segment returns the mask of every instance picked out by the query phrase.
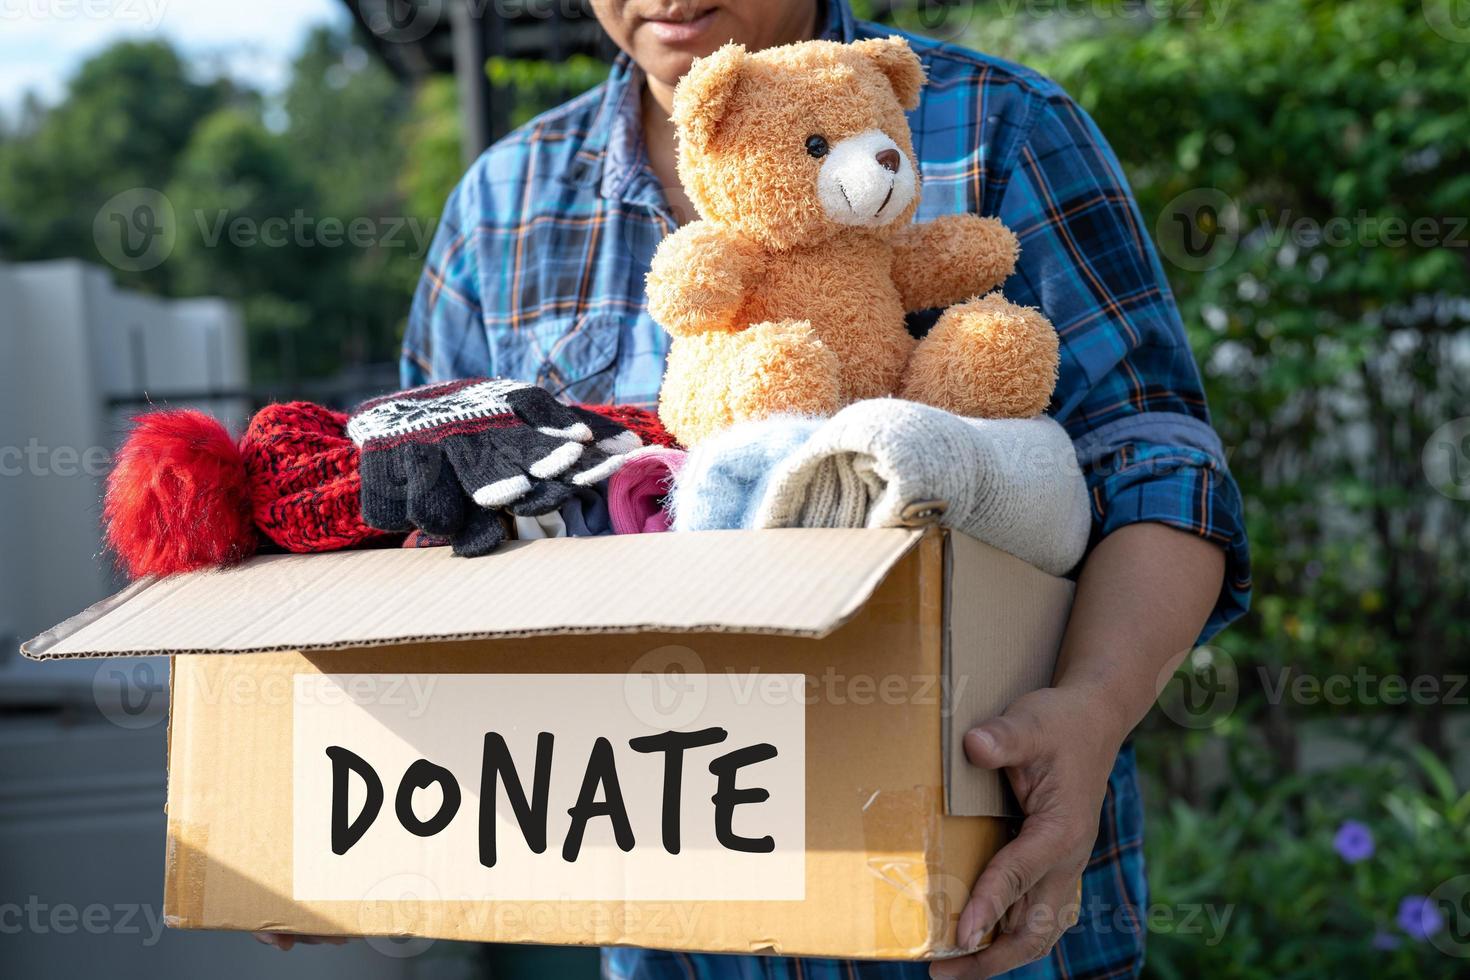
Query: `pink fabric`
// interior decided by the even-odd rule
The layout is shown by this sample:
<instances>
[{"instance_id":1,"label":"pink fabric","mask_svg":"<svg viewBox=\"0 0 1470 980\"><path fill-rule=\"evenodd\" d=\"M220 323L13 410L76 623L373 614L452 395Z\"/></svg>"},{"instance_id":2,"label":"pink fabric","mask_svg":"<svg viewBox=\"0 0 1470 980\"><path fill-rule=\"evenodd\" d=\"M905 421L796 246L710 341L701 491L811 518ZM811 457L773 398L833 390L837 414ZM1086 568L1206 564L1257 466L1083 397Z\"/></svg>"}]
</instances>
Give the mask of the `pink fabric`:
<instances>
[{"instance_id":1,"label":"pink fabric","mask_svg":"<svg viewBox=\"0 0 1470 980\"><path fill-rule=\"evenodd\" d=\"M650 446L631 453L622 467L610 479L608 486L608 506L613 533L620 534L664 532L670 530L670 519L662 500L669 492L673 476L683 464L686 455L684 451L655 446Z\"/></svg>"}]
</instances>

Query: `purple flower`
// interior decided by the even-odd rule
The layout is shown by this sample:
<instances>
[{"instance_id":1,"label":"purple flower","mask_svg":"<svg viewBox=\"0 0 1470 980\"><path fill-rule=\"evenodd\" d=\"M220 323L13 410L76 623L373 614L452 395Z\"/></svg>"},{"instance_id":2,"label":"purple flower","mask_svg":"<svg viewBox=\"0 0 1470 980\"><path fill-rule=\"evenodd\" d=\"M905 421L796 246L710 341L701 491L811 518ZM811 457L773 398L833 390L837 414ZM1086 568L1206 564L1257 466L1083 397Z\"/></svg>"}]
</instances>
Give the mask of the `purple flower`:
<instances>
[{"instance_id":1,"label":"purple flower","mask_svg":"<svg viewBox=\"0 0 1470 980\"><path fill-rule=\"evenodd\" d=\"M1371 857L1375 851L1375 843L1370 829L1363 823L1353 820L1342 822L1333 839L1333 847L1342 859L1349 863L1356 863Z\"/></svg>"},{"instance_id":2,"label":"purple flower","mask_svg":"<svg viewBox=\"0 0 1470 980\"><path fill-rule=\"evenodd\" d=\"M1396 920L1400 928L1413 939L1422 941L1443 929L1444 923L1443 916L1427 896L1411 895L1402 899L1399 905Z\"/></svg>"},{"instance_id":3,"label":"purple flower","mask_svg":"<svg viewBox=\"0 0 1470 980\"><path fill-rule=\"evenodd\" d=\"M1371 940L1371 945L1373 949L1383 951L1391 951L1398 948L1401 944L1401 940L1396 936L1382 929L1378 929L1374 934Z\"/></svg>"}]
</instances>

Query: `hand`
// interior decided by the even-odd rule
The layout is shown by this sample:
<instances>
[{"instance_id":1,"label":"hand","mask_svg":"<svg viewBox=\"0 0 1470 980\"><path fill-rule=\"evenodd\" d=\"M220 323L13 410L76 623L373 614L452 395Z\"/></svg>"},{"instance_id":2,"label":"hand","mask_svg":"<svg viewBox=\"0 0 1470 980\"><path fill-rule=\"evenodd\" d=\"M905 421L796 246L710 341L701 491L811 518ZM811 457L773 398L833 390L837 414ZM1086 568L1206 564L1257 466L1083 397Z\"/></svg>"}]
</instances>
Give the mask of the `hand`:
<instances>
[{"instance_id":1,"label":"hand","mask_svg":"<svg viewBox=\"0 0 1470 980\"><path fill-rule=\"evenodd\" d=\"M274 947L283 951L288 951L298 944L305 945L316 945L323 944L337 946L344 945L349 941L347 937L305 935L275 932L254 932L253 937L260 943Z\"/></svg>"},{"instance_id":2,"label":"hand","mask_svg":"<svg viewBox=\"0 0 1470 980\"><path fill-rule=\"evenodd\" d=\"M1018 836L999 851L984 869L958 922L958 943L976 945L988 930L998 926L992 945L976 954L932 963L930 977L980 980L1045 957L1080 914L1078 885L1093 848L1108 777L1125 732L1106 700L1087 688L1056 687L1033 692L1018 700L1001 716L972 729L963 740L970 763L986 769L1004 769L1026 815Z\"/></svg>"}]
</instances>

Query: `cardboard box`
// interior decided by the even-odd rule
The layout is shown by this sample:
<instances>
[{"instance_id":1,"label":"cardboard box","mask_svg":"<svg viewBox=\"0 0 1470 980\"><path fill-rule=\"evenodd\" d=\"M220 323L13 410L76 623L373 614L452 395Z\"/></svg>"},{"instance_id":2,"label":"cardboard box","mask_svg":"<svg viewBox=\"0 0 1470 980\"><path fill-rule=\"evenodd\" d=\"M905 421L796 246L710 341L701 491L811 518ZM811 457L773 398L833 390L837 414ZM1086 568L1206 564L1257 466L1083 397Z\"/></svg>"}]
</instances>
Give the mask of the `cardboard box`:
<instances>
[{"instance_id":1,"label":"cardboard box","mask_svg":"<svg viewBox=\"0 0 1470 980\"><path fill-rule=\"evenodd\" d=\"M960 741L967 728L1049 681L1073 586L964 536L919 529L725 532L547 540L513 544L484 559L461 560L438 548L259 557L238 568L138 583L26 644L35 659L166 654L172 659L165 917L171 926L878 958L931 958L957 954L955 920L980 868L1008 837L1013 804L999 777L966 764Z\"/></svg>"}]
</instances>

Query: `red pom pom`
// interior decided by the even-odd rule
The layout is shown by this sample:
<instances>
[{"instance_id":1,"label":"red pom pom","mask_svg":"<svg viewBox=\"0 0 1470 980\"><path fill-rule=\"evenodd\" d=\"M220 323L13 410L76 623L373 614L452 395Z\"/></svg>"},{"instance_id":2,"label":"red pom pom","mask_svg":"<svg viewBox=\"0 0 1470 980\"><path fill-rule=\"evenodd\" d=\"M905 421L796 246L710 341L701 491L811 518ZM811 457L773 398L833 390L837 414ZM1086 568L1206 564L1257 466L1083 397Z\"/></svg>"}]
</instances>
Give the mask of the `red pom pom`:
<instances>
[{"instance_id":1,"label":"red pom pom","mask_svg":"<svg viewBox=\"0 0 1470 980\"><path fill-rule=\"evenodd\" d=\"M259 538L252 519L246 467L234 440L219 422L199 411L171 410L140 415L117 455L106 485L104 515L107 542L131 579L147 575L164 575L237 562L254 553Z\"/></svg>"}]
</instances>

